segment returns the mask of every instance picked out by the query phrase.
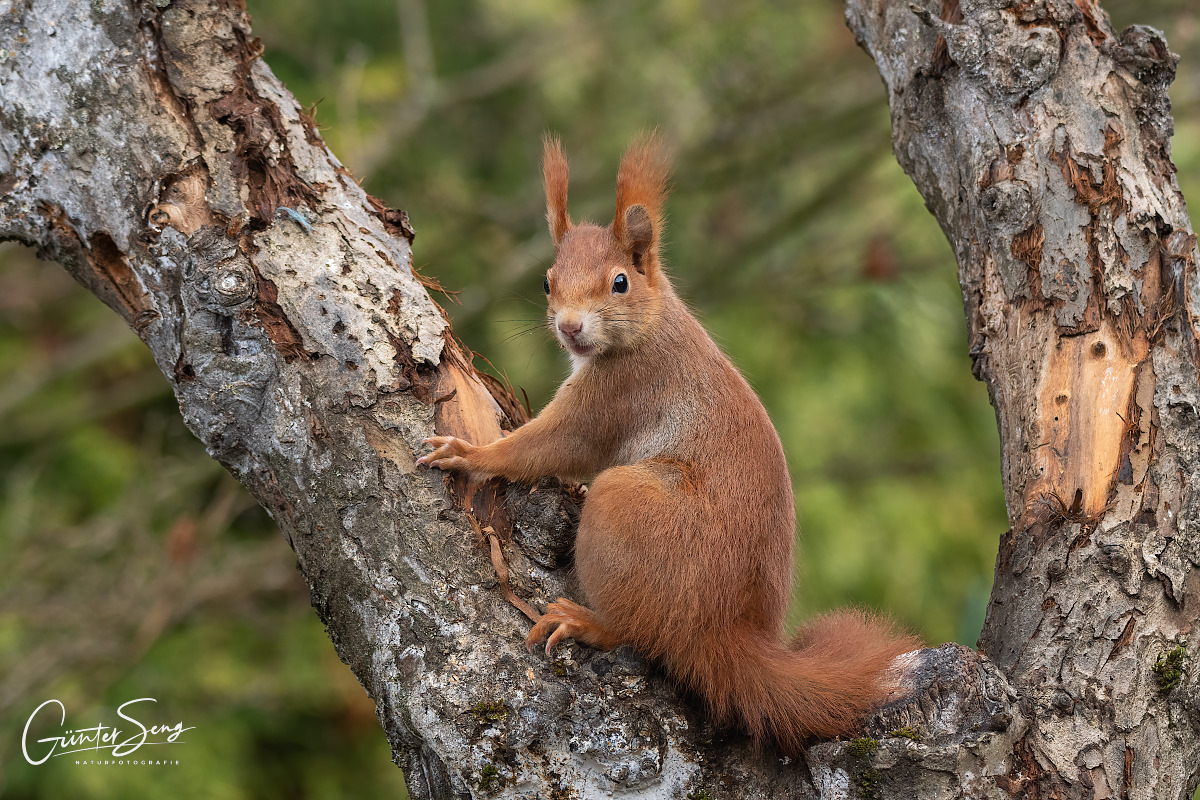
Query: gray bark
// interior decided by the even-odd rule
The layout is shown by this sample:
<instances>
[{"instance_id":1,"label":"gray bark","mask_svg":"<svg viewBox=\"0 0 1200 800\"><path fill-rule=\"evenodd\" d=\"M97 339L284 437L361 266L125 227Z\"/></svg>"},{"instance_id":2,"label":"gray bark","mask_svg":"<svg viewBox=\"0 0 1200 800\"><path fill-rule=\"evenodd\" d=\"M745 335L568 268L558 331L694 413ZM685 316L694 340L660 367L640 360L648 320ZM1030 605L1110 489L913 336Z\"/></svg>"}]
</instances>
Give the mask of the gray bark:
<instances>
[{"instance_id":1,"label":"gray bark","mask_svg":"<svg viewBox=\"0 0 1200 800\"><path fill-rule=\"evenodd\" d=\"M1195 295L1194 246L1166 155L1165 48L1149 33L1127 45L1092 45L1080 13L1054 7L1028 37L1044 60L1010 70L1012 37L969 37L977 10L1022 33L1012 13L968 8L971 25L943 29L957 59L932 76L937 20L923 23L903 4L850 5L856 29L883 67L897 119L897 149L959 252L977 362L991 387L1001 421L1013 532L1006 537L984 643L994 662L954 645L913 653L904 665L905 691L870 724L878 743L817 743L799 763L754 750L741 734L711 728L695 703L627 649L601 654L569 645L553 661L524 652L525 619L502 597L484 536L490 530L501 542L517 594L537 606L572 589L566 569L577 504L563 487L468 486L414 466L423 438L437 432L485 442L523 419L509 392L476 373L410 266L412 234L405 215L369 198L324 146L314 126L261 59L241 4L231 0L78 3L42 0L16 4L0 21L0 238L25 242L66 268L132 325L172 384L189 427L271 513L290 545L335 647L377 704L380 720L415 797L823 797L1086 796L1085 785L1139 797L1177 797L1196 776L1197 683L1189 677L1161 695L1150 673L1157 653L1188 636L1196 602L1194 500L1186 488L1196 469L1194 338L1188 304ZM1084 358L1101 338L1116 366L1122 415L1112 500L1095 500L1088 470L1113 448L1111 426L1086 413L1107 383ZM1122 135L1111 147L1088 126L1090 90L1115 92ZM1037 412L1065 380L1074 421L1057 434ZM1104 158L1114 161L1121 204L1111 200ZM1082 165L1076 193L1057 157ZM1057 462L1026 445L1059 442ZM1061 60L1043 30L1064 32ZM1096 84L1091 71L1102 61L1113 77ZM904 726L919 732L920 741L886 734ZM1026 157L994 159L1022 142ZM1064 508L1036 502L1059 493Z\"/></svg>"},{"instance_id":2,"label":"gray bark","mask_svg":"<svg viewBox=\"0 0 1200 800\"><path fill-rule=\"evenodd\" d=\"M1093 0L947 0L941 3L847 0L848 23L880 69L890 97L895 153L942 227L957 256L975 372L988 386L1001 431L1004 484L1011 528L1001 542L995 583L980 646L1018 694L1023 728L1000 760L975 776L990 792L1046 797L1190 798L1200 774L1200 685L1190 673L1174 686L1153 668L1179 646L1195 653L1200 582L1200 480L1196 321L1200 312L1195 240L1170 158L1171 117L1167 89L1177 62L1159 31L1135 25L1118 36Z\"/></svg>"}]
</instances>

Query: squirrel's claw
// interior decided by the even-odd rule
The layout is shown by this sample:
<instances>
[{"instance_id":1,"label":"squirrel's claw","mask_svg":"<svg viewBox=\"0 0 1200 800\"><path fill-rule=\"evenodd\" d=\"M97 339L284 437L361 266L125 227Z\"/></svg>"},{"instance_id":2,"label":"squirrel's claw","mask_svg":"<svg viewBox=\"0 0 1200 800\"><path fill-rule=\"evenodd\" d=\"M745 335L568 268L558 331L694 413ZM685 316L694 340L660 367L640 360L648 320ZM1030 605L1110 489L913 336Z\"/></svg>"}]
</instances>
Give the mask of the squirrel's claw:
<instances>
[{"instance_id":1,"label":"squirrel's claw","mask_svg":"<svg viewBox=\"0 0 1200 800\"><path fill-rule=\"evenodd\" d=\"M551 652L556 645L570 634L570 627L567 625L560 625L548 638L545 646L545 650L547 657L551 657Z\"/></svg>"},{"instance_id":2,"label":"squirrel's claw","mask_svg":"<svg viewBox=\"0 0 1200 800\"><path fill-rule=\"evenodd\" d=\"M543 615L530 631L527 636L525 642L526 648L528 652L532 653L534 646L546 640L549 634L557 624L557 620L552 617L548 610L547 614Z\"/></svg>"},{"instance_id":3,"label":"squirrel's claw","mask_svg":"<svg viewBox=\"0 0 1200 800\"><path fill-rule=\"evenodd\" d=\"M545 641L545 650L547 657L551 656L551 652L564 638L572 638L585 644L598 645L607 650L613 644L602 645L597 635L602 632L596 623L594 615L590 610L570 600L561 597L548 606L545 613L530 631L526 638L527 651L532 652L533 646Z\"/></svg>"}]
</instances>

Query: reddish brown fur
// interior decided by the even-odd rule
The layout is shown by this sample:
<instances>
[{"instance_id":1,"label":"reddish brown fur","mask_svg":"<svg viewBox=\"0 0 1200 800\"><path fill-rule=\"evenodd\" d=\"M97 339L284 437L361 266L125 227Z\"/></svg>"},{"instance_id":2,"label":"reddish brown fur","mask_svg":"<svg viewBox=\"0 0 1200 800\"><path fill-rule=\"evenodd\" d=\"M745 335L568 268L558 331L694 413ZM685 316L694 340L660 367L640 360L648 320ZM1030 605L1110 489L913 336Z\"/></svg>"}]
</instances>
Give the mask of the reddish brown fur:
<instances>
[{"instance_id":1,"label":"reddish brown fur","mask_svg":"<svg viewBox=\"0 0 1200 800\"><path fill-rule=\"evenodd\" d=\"M547 217L553 242L557 246L564 234L573 226L567 212L567 197L569 170L567 161L558 138L548 135L544 138L543 177L547 206Z\"/></svg>"},{"instance_id":2,"label":"reddish brown fur","mask_svg":"<svg viewBox=\"0 0 1200 800\"><path fill-rule=\"evenodd\" d=\"M605 650L623 642L663 662L672 674L703 697L717 720L741 723L757 740L773 739L787 752L798 752L805 737L849 734L889 692L888 669L896 656L918 646L914 638L896 635L890 622L855 611L836 612L804 626L790 646L780 641L790 595L795 517L792 488L780 440L757 396L678 298L656 258L666 169L652 138L630 149L621 165L616 221L606 228L585 224L565 228L566 162L556 141L547 140L545 173L552 234L559 229L557 258L549 271L549 320L564 347L571 350L577 367L539 416L507 437L480 448L450 436L431 439L438 449L419 460L436 467L529 482L545 475L592 480L576 541L576 569L590 609L560 598L528 635L530 645L546 639L547 651L565 637ZM644 205L654 225L653 246L639 273L618 222L632 205ZM613 281L623 274L629 290L617 293Z\"/></svg>"},{"instance_id":3,"label":"reddish brown fur","mask_svg":"<svg viewBox=\"0 0 1200 800\"><path fill-rule=\"evenodd\" d=\"M666 195L669 167L664 144L656 131L637 140L627 151L623 157L618 170L615 213L611 228L616 239L628 248L629 244L626 229L626 213L633 205L641 205L648 213L654 234L654 239L650 259L657 260L657 246L664 228L663 207Z\"/></svg>"}]
</instances>

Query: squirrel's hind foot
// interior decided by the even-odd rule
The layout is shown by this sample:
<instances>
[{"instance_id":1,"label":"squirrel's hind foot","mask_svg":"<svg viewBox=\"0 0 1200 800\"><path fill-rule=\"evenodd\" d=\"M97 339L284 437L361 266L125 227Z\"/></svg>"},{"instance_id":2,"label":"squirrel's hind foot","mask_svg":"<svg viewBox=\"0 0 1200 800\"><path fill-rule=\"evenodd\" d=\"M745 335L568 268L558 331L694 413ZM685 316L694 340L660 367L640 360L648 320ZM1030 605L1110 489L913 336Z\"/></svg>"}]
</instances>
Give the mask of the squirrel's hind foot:
<instances>
[{"instance_id":1,"label":"squirrel's hind foot","mask_svg":"<svg viewBox=\"0 0 1200 800\"><path fill-rule=\"evenodd\" d=\"M602 650L608 650L620 644L620 638L600 623L593 611L570 600L561 597L548 606L546 612L529 633L526 639L526 645L529 650L544 640L546 655L550 655L552 649L564 638L571 638L580 643Z\"/></svg>"}]
</instances>

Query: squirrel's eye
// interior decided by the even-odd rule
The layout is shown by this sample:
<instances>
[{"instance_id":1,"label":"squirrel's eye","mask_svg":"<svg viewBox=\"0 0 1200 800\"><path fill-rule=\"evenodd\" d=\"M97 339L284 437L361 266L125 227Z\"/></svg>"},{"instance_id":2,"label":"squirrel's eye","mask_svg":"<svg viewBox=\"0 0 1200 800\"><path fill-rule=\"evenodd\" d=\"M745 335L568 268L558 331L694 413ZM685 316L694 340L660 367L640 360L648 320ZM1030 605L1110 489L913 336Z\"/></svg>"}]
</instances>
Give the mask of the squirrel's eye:
<instances>
[{"instance_id":1,"label":"squirrel's eye","mask_svg":"<svg viewBox=\"0 0 1200 800\"><path fill-rule=\"evenodd\" d=\"M627 292L629 288L629 285L627 277L623 272L614 278L612 289L613 293L622 294Z\"/></svg>"},{"instance_id":2,"label":"squirrel's eye","mask_svg":"<svg viewBox=\"0 0 1200 800\"><path fill-rule=\"evenodd\" d=\"M544 280L543 288L546 295L550 295L550 286L549 281L547 276Z\"/></svg>"}]
</instances>

